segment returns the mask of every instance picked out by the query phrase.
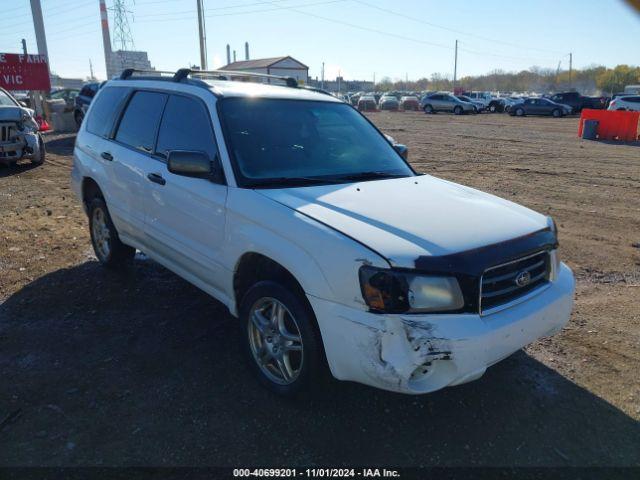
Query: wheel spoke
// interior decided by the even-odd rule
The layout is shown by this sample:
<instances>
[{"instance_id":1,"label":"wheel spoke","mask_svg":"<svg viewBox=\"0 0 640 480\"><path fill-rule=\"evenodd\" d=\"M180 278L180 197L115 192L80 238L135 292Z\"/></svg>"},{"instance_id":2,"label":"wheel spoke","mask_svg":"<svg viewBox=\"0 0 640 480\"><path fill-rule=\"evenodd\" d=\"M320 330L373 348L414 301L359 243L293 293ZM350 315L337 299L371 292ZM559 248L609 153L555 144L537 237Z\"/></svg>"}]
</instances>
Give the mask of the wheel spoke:
<instances>
[{"instance_id":1,"label":"wheel spoke","mask_svg":"<svg viewBox=\"0 0 640 480\"><path fill-rule=\"evenodd\" d=\"M260 349L257 353L259 360L263 363L261 364L266 365L271 358L271 354L267 348L263 346Z\"/></svg>"},{"instance_id":2,"label":"wheel spoke","mask_svg":"<svg viewBox=\"0 0 640 480\"><path fill-rule=\"evenodd\" d=\"M284 326L284 318L285 310L282 305L278 302L274 301L272 304L271 313L271 326L277 331L281 331Z\"/></svg>"},{"instance_id":3,"label":"wheel spoke","mask_svg":"<svg viewBox=\"0 0 640 480\"><path fill-rule=\"evenodd\" d=\"M284 351L302 351L302 344L300 343L290 343L292 344L285 345L282 347L286 350Z\"/></svg>"},{"instance_id":4,"label":"wheel spoke","mask_svg":"<svg viewBox=\"0 0 640 480\"><path fill-rule=\"evenodd\" d=\"M252 323L258 330L263 337L268 334L269 323L266 318L262 315L262 312L256 310L251 317Z\"/></svg>"},{"instance_id":5,"label":"wheel spoke","mask_svg":"<svg viewBox=\"0 0 640 480\"><path fill-rule=\"evenodd\" d=\"M288 361L288 355L287 357L287 361L285 361L285 357L276 358L276 363L279 370L284 380L288 381L292 378L293 374L290 364Z\"/></svg>"}]
</instances>

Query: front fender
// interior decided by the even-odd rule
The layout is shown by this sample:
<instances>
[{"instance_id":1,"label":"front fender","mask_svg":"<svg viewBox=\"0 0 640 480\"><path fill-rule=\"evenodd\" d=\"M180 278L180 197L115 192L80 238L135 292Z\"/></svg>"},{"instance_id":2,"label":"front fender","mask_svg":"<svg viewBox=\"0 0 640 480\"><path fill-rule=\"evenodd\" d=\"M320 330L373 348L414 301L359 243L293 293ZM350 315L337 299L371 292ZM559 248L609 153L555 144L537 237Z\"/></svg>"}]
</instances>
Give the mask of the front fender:
<instances>
[{"instance_id":1,"label":"front fender","mask_svg":"<svg viewBox=\"0 0 640 480\"><path fill-rule=\"evenodd\" d=\"M365 263L381 267L389 267L385 260L364 246L336 231L292 209L251 190L230 187L227 202L227 236L224 260L229 271L235 272L239 261L245 253L256 253L266 256L286 268L296 279L307 294L341 304L366 308L360 290L358 271L361 265ZM233 296L233 275L229 275L227 290Z\"/></svg>"}]
</instances>

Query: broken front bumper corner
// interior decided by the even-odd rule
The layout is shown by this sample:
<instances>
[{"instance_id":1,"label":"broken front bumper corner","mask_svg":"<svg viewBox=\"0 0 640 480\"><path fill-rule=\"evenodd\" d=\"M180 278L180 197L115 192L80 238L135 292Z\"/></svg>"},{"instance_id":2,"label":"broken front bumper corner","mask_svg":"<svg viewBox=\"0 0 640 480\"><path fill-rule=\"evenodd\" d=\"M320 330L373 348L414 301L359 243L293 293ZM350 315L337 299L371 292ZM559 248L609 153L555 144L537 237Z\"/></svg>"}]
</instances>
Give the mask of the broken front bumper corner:
<instances>
[{"instance_id":1,"label":"broken front bumper corner","mask_svg":"<svg viewBox=\"0 0 640 480\"><path fill-rule=\"evenodd\" d=\"M308 296L319 323L328 362L333 375L338 379L355 381L391 391L413 394L429 393L444 387L469 382L482 376L487 368L541 337L551 335L560 330L568 321L573 305L574 279L570 269L563 263L557 280L527 300L504 310L485 316L474 314L402 315L379 315Z\"/></svg>"}]
</instances>

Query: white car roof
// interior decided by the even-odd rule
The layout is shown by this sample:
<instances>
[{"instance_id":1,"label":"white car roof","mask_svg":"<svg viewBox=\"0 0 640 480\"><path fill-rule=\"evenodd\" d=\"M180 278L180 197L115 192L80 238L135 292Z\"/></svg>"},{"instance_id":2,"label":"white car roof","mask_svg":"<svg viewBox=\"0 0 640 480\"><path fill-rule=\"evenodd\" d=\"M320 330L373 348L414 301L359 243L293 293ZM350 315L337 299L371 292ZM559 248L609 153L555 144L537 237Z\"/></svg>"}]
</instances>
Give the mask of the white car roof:
<instances>
[{"instance_id":1,"label":"white car roof","mask_svg":"<svg viewBox=\"0 0 640 480\"><path fill-rule=\"evenodd\" d=\"M316 91L302 87L298 88L281 85L272 85L264 83L221 80L207 80L191 79L180 82L174 82L168 79L159 80L147 78L134 78L123 80L115 79L108 82L109 86L119 86L147 88L156 88L176 91L180 91L182 86L191 88L198 86L209 90L218 97L250 98L252 97L282 99L292 99L344 103L343 101L329 94Z\"/></svg>"}]
</instances>

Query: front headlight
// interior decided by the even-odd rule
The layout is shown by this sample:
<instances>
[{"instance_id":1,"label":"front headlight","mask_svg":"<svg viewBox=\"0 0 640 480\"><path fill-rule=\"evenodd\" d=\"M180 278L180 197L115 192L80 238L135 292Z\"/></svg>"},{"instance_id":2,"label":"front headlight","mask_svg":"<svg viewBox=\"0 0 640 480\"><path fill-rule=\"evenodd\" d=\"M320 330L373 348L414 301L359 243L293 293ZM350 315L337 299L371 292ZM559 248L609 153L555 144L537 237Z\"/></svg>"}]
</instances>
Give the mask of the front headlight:
<instances>
[{"instance_id":1,"label":"front headlight","mask_svg":"<svg viewBox=\"0 0 640 480\"><path fill-rule=\"evenodd\" d=\"M550 273L550 280L554 282L557 278L559 273L561 263L557 247L550 252L550 260L551 264ZM557 246L558 240L558 233L557 226L554 220L551 216L547 216L547 224L550 230L554 235Z\"/></svg>"},{"instance_id":2,"label":"front headlight","mask_svg":"<svg viewBox=\"0 0 640 480\"><path fill-rule=\"evenodd\" d=\"M464 305L464 299L457 279L453 277L423 275L376 268L367 266L362 266L359 272L362 293L365 301L372 310L389 313L408 313L453 311L462 309Z\"/></svg>"}]
</instances>

